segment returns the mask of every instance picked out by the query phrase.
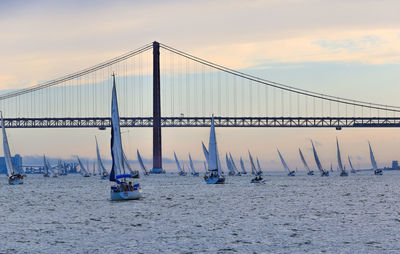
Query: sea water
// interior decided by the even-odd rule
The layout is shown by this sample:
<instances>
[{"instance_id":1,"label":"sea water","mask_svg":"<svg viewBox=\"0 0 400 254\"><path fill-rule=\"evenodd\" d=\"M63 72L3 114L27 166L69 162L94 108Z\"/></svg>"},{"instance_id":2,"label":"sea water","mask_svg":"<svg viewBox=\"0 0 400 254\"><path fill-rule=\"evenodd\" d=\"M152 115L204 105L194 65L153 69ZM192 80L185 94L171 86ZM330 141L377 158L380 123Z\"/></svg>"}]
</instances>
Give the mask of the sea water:
<instances>
[{"instance_id":1,"label":"sea water","mask_svg":"<svg viewBox=\"0 0 400 254\"><path fill-rule=\"evenodd\" d=\"M4 175L0 176L0 253L215 253L371 253L400 253L400 172L385 172L383 176L375 176L369 171L342 177L336 171L327 177L300 175L289 177L284 174L265 173L266 184L250 184L251 176L227 177L225 185L206 185L202 177L180 176L171 174L143 176L139 179L143 189L143 199L138 201L112 202L109 198L110 182L94 177L85 178L79 175L73 175L45 178L40 175L28 175L23 185L9 186Z\"/></svg>"}]
</instances>

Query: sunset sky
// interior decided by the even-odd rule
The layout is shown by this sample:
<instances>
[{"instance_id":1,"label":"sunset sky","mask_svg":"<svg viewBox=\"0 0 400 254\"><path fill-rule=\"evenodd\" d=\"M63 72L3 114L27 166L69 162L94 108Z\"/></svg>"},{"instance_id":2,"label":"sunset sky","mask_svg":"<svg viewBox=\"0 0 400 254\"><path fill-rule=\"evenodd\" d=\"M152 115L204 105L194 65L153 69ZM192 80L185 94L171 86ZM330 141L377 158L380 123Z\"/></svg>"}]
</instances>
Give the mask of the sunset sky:
<instances>
[{"instance_id":1,"label":"sunset sky","mask_svg":"<svg viewBox=\"0 0 400 254\"><path fill-rule=\"evenodd\" d=\"M359 100L399 106L400 84L400 2L387 0L352 0L324 1L320 0L218 1L52 1L11 1L1 0L0 8L0 90L24 88L74 72L112 58L156 40L207 60L270 80L317 92ZM344 129L340 131L333 129L227 129L217 128L219 151L223 154L230 151L235 158L246 155L248 149L261 158L264 168L281 169L276 151L277 146L287 160L289 167L302 169L298 155L298 146L304 149L306 158L313 167L310 140L315 140L324 166L328 167L331 161L336 168L335 137L339 137L344 157L350 154L356 167L370 168L367 141L371 141L379 166L389 165L391 160L400 159L400 129ZM59 157L66 158L77 154L87 158L95 156L94 135L98 135L104 157L109 158L109 132L90 129L8 129L12 152L24 155L47 155L53 158ZM176 129L163 129L163 157L173 158L173 151L186 159L188 150L196 160L203 160L201 141L208 141L209 130L205 128ZM128 156L134 159L137 147L149 159L152 155L152 129L130 129L123 134Z\"/></svg>"}]
</instances>

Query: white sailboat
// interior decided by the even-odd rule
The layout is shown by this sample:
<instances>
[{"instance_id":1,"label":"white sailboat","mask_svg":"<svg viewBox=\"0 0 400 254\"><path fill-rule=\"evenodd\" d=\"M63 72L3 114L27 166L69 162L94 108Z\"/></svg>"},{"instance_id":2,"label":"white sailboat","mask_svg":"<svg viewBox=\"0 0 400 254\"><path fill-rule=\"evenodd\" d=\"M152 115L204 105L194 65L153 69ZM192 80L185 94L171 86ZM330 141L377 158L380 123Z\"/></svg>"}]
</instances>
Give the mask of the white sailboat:
<instances>
[{"instance_id":1,"label":"white sailboat","mask_svg":"<svg viewBox=\"0 0 400 254\"><path fill-rule=\"evenodd\" d=\"M45 155L43 155L43 166L44 164L43 168L44 172L43 176L46 177L50 177L50 172L47 160L46 159Z\"/></svg>"},{"instance_id":2,"label":"white sailboat","mask_svg":"<svg viewBox=\"0 0 400 254\"><path fill-rule=\"evenodd\" d=\"M138 161L142 170L143 170L143 174L145 175L149 175L149 173L146 168L141 157L139 150L137 150L137 155Z\"/></svg>"},{"instance_id":3,"label":"white sailboat","mask_svg":"<svg viewBox=\"0 0 400 254\"><path fill-rule=\"evenodd\" d=\"M299 152L301 160L307 172L307 175L314 175L314 171L312 169L311 171L307 163L306 162L302 152L300 148L299 147Z\"/></svg>"},{"instance_id":4,"label":"white sailboat","mask_svg":"<svg viewBox=\"0 0 400 254\"><path fill-rule=\"evenodd\" d=\"M251 166L252 174L256 177L251 180L251 183L264 183L265 181L263 180L261 168L259 164L259 161L258 164L259 170L256 169L253 158L249 150L249 158ZM258 161L258 159L256 160Z\"/></svg>"},{"instance_id":5,"label":"white sailboat","mask_svg":"<svg viewBox=\"0 0 400 254\"><path fill-rule=\"evenodd\" d=\"M288 176L295 176L295 171L290 170L285 161L278 148L277 151L282 164L286 171L287 170L288 172Z\"/></svg>"},{"instance_id":6,"label":"white sailboat","mask_svg":"<svg viewBox=\"0 0 400 254\"><path fill-rule=\"evenodd\" d=\"M193 176L199 176L199 173L197 172L196 171L194 167L194 166L190 153L189 154L189 162L191 170L192 177Z\"/></svg>"},{"instance_id":7,"label":"white sailboat","mask_svg":"<svg viewBox=\"0 0 400 254\"><path fill-rule=\"evenodd\" d=\"M139 171L137 170L132 170L124 152L122 152L123 156L124 164L128 169L130 173L132 179L133 178L139 178L140 176Z\"/></svg>"},{"instance_id":8,"label":"white sailboat","mask_svg":"<svg viewBox=\"0 0 400 254\"><path fill-rule=\"evenodd\" d=\"M96 145L97 164L99 174L101 178L101 179L106 180L104 179L109 179L109 175L108 171L105 168L102 162L99 150L98 142L97 141L97 137L95 137Z\"/></svg>"},{"instance_id":9,"label":"white sailboat","mask_svg":"<svg viewBox=\"0 0 400 254\"><path fill-rule=\"evenodd\" d=\"M312 140L311 140L313 151L314 157L317 167L321 173L321 176L329 176L329 171L324 169L323 168L320 161L316 150Z\"/></svg>"},{"instance_id":10,"label":"white sailboat","mask_svg":"<svg viewBox=\"0 0 400 254\"><path fill-rule=\"evenodd\" d=\"M348 156L348 160L351 170L350 172L352 173L356 173L356 170L354 168L350 159L350 156Z\"/></svg>"},{"instance_id":11,"label":"white sailboat","mask_svg":"<svg viewBox=\"0 0 400 254\"><path fill-rule=\"evenodd\" d=\"M340 176L348 176L348 174L344 167L343 166L341 158L341 155L338 142L338 140L336 137L337 145L337 154L338 166L341 172L340 171Z\"/></svg>"},{"instance_id":12,"label":"white sailboat","mask_svg":"<svg viewBox=\"0 0 400 254\"><path fill-rule=\"evenodd\" d=\"M204 178L207 184L221 184L225 183L225 177L224 177L221 169L219 157L215 130L214 123L214 117L212 117L211 124L209 142L209 148L207 152L208 154L208 169L206 174Z\"/></svg>"},{"instance_id":13,"label":"white sailboat","mask_svg":"<svg viewBox=\"0 0 400 254\"><path fill-rule=\"evenodd\" d=\"M375 175L383 175L383 173L382 169L378 169L377 165L372 149L369 141L368 140L370 155L371 162L374 172Z\"/></svg>"},{"instance_id":14,"label":"white sailboat","mask_svg":"<svg viewBox=\"0 0 400 254\"><path fill-rule=\"evenodd\" d=\"M240 161L241 169L241 171L242 169L241 174L247 174L244 163L242 157L240 157Z\"/></svg>"},{"instance_id":15,"label":"white sailboat","mask_svg":"<svg viewBox=\"0 0 400 254\"><path fill-rule=\"evenodd\" d=\"M135 184L126 181L132 176L126 172L126 166L124 162L123 155L122 143L120 127L120 120L118 107L116 87L115 80L115 75L113 74L112 102L111 103L111 145L112 167L110 175L110 181L115 182L115 185L111 187L110 195L112 200L125 200L138 199L142 197L141 192L141 188L139 183Z\"/></svg>"},{"instance_id":16,"label":"white sailboat","mask_svg":"<svg viewBox=\"0 0 400 254\"><path fill-rule=\"evenodd\" d=\"M90 177L90 174L83 164L79 157L77 155L77 159L80 167L80 172L83 177Z\"/></svg>"},{"instance_id":17,"label":"white sailboat","mask_svg":"<svg viewBox=\"0 0 400 254\"><path fill-rule=\"evenodd\" d=\"M0 112L1 116L1 121L3 136L3 149L5 162L7 171L8 181L10 185L24 184L23 183L23 175L22 175L15 169L13 164L12 163L11 155L7 137L4 124L4 120L3 117L2 112Z\"/></svg>"},{"instance_id":18,"label":"white sailboat","mask_svg":"<svg viewBox=\"0 0 400 254\"><path fill-rule=\"evenodd\" d=\"M177 157L175 152L174 151L174 156L178 171L178 174L181 176L185 176L187 174L184 169L185 168L182 168L180 163Z\"/></svg>"},{"instance_id":19,"label":"white sailboat","mask_svg":"<svg viewBox=\"0 0 400 254\"><path fill-rule=\"evenodd\" d=\"M230 158L229 159L227 152L226 155L226 164L229 172L228 173L229 176L234 176L236 173L233 168Z\"/></svg>"},{"instance_id":20,"label":"white sailboat","mask_svg":"<svg viewBox=\"0 0 400 254\"><path fill-rule=\"evenodd\" d=\"M236 176L241 176L241 172L238 170L234 161L231 153L229 153L230 161L231 161L231 165L234 171Z\"/></svg>"}]
</instances>

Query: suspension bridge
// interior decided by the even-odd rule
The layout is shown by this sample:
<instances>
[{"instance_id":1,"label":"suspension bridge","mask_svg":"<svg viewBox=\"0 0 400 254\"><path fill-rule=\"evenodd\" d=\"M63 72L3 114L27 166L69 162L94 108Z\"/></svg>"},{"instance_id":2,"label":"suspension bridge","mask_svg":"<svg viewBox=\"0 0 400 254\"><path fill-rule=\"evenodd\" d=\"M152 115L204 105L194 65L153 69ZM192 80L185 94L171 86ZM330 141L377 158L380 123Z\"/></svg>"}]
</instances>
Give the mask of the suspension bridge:
<instances>
[{"instance_id":1,"label":"suspension bridge","mask_svg":"<svg viewBox=\"0 0 400 254\"><path fill-rule=\"evenodd\" d=\"M117 85L121 123L121 127L153 127L153 170L161 169L161 128L166 127L209 127L214 114L215 127L324 127L340 129L346 127L400 127L400 117L396 116L400 111L400 107L380 104L329 95L306 90L271 81L228 68L192 55L161 43L153 42L123 55L74 73L19 90L2 91L0 95L0 108L4 115L6 128L75 128L92 127L102 129L110 127L111 73L117 74Z\"/></svg>"}]
</instances>

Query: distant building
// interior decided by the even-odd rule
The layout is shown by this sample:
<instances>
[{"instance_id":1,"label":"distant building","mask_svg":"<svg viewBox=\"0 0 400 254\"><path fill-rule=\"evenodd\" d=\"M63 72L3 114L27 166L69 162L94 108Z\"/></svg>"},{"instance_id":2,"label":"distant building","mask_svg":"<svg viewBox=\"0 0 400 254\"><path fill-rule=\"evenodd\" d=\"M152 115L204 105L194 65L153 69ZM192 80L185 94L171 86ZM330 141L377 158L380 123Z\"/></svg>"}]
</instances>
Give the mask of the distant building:
<instances>
[{"instance_id":1,"label":"distant building","mask_svg":"<svg viewBox=\"0 0 400 254\"><path fill-rule=\"evenodd\" d=\"M392 169L399 169L399 165L397 160L393 160L395 161L392 161Z\"/></svg>"},{"instance_id":2,"label":"distant building","mask_svg":"<svg viewBox=\"0 0 400 254\"><path fill-rule=\"evenodd\" d=\"M18 154L17 154L13 157L12 158L12 163L15 169L15 170L19 171L22 170L22 157ZM6 174L7 170L5 162L5 157L0 157L0 174Z\"/></svg>"}]
</instances>

